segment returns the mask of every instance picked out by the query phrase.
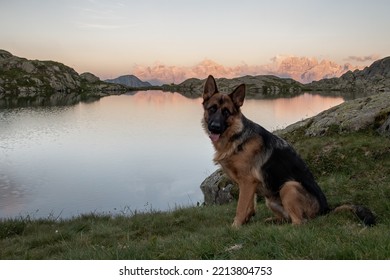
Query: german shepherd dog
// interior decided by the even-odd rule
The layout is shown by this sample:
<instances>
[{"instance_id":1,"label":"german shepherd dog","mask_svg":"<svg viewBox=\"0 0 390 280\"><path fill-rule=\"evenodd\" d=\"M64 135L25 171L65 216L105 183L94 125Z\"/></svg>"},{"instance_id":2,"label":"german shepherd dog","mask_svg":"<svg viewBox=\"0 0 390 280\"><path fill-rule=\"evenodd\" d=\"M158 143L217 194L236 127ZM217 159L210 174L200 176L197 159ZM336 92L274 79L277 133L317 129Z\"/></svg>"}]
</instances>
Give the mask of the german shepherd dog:
<instances>
[{"instance_id":1,"label":"german shepherd dog","mask_svg":"<svg viewBox=\"0 0 390 280\"><path fill-rule=\"evenodd\" d=\"M204 116L202 122L203 128L209 136L215 149L214 162L221 165L224 171L239 187L239 195L235 218L232 227L239 227L250 220L255 213L255 202L256 194L262 195L268 208L276 215L266 221L279 223L288 221L296 225L301 224L309 220L332 211L349 210L353 212L362 220L365 225L375 225L375 217L369 209L358 205L343 205L331 210L328 205L326 197L316 182L310 170L294 149L283 139L273 134L245 117L241 112L240 108L243 104L245 96L245 85L241 84L229 94L219 93L215 80L211 74L205 83L203 97Z\"/></svg>"}]
</instances>

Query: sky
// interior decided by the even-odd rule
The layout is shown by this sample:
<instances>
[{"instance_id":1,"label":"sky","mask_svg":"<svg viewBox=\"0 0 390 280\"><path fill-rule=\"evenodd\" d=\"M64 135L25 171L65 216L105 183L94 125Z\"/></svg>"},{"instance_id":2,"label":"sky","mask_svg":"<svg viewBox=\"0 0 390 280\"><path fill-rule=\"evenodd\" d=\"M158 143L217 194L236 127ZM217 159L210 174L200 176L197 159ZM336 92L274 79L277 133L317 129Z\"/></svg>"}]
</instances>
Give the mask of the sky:
<instances>
[{"instance_id":1,"label":"sky","mask_svg":"<svg viewBox=\"0 0 390 280\"><path fill-rule=\"evenodd\" d=\"M376 59L390 55L390 1L386 0L363 1L359 0L296 0L292 1L272 0L207 0L138 0L69 0L65 1L45 0L0 0L0 49L4 49L17 56L32 59L59 61L75 69L78 73L91 72L103 79L131 73L134 67L153 65L160 63L165 65L188 66L194 65L205 59L210 59L226 66L232 66L241 64L260 65L270 63L273 57L280 55L304 56L331 60L340 64L369 65Z\"/></svg>"}]
</instances>

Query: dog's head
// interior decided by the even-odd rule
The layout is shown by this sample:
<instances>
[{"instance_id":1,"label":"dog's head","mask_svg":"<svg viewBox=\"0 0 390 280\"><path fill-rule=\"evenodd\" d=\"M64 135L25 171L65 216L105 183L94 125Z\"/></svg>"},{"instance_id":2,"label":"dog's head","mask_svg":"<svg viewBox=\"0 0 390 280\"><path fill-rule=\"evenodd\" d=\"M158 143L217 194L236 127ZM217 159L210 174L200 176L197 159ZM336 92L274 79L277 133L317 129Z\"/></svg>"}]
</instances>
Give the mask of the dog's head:
<instances>
[{"instance_id":1,"label":"dog's head","mask_svg":"<svg viewBox=\"0 0 390 280\"><path fill-rule=\"evenodd\" d=\"M232 93L228 94L219 93L214 77L210 75L207 79L204 89L203 98L204 115L203 124L206 131L209 135L211 140L215 143L219 141L233 125L241 114L240 108L243 104L245 96L245 85L242 84L235 88Z\"/></svg>"}]
</instances>

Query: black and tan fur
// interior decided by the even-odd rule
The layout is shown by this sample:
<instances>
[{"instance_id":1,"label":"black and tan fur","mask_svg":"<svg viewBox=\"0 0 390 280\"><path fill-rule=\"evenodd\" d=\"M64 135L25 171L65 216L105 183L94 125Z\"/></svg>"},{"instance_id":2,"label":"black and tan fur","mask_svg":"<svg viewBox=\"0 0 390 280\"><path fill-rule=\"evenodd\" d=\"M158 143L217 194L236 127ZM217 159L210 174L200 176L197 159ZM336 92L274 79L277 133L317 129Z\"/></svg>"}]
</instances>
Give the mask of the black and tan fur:
<instances>
[{"instance_id":1,"label":"black and tan fur","mask_svg":"<svg viewBox=\"0 0 390 280\"><path fill-rule=\"evenodd\" d=\"M316 182L312 174L305 163L290 145L283 139L271 133L259 125L246 118L241 112L240 108L243 104L245 96L245 84L240 85L230 94L219 93L214 77L209 76L205 84L203 98L204 116L202 123L205 130L209 135L216 151L214 161L222 166L224 172L239 185L239 197L233 226L238 227L247 222L255 213L255 200L256 194L264 196L267 206L275 215L270 221L281 222L286 221L299 224L332 211L351 210L367 225L375 225L375 216L365 207L353 205L343 205L332 210L329 208L326 197Z\"/></svg>"}]
</instances>

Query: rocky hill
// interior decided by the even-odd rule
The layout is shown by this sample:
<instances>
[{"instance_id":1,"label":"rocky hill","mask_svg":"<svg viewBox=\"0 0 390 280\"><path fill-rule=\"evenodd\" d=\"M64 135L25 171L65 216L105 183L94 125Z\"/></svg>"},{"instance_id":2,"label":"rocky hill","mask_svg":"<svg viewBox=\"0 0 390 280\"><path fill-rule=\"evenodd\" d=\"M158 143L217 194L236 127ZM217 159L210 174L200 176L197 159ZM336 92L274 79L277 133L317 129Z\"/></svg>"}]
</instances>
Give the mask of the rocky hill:
<instances>
[{"instance_id":1,"label":"rocky hill","mask_svg":"<svg viewBox=\"0 0 390 280\"><path fill-rule=\"evenodd\" d=\"M216 79L218 89L222 92L230 92L237 86L242 83L246 84L246 93L248 98L263 98L284 95L292 95L300 93L303 86L302 84L292 79L286 78L280 78L271 75L253 76L246 76L230 79L222 78ZM202 95L205 79L201 80L195 78L191 78L177 85L172 84L170 85L162 85L163 90L170 91L176 91L181 93L186 96L193 97L198 97Z\"/></svg>"},{"instance_id":2,"label":"rocky hill","mask_svg":"<svg viewBox=\"0 0 390 280\"><path fill-rule=\"evenodd\" d=\"M148 82L144 82L140 80L140 79L133 75L124 75L114 79L109 79L105 80L105 82L117 84L119 84L130 87L148 87L153 86Z\"/></svg>"},{"instance_id":3,"label":"rocky hill","mask_svg":"<svg viewBox=\"0 0 390 280\"><path fill-rule=\"evenodd\" d=\"M29 60L15 56L8 52L1 49L0 54L0 92L6 92L23 93L31 91L68 91L75 90L81 87L81 79L75 70L60 63L51 61L47 61Z\"/></svg>"},{"instance_id":4,"label":"rocky hill","mask_svg":"<svg viewBox=\"0 0 390 280\"><path fill-rule=\"evenodd\" d=\"M50 61L28 60L28 59L15 56L4 50L0 50L0 104L17 103L22 99L31 101L45 97L49 97L54 94L59 94L76 96L80 95L87 96L96 96L108 94L115 92L123 92L128 90L125 86L110 84L102 81L97 77L90 73L84 73L80 75L73 69L59 62Z\"/></svg>"},{"instance_id":5,"label":"rocky hill","mask_svg":"<svg viewBox=\"0 0 390 280\"><path fill-rule=\"evenodd\" d=\"M306 85L305 88L308 88L312 90L321 90L344 91L374 92L379 92L390 91L390 57L387 57L376 61L371 65L361 70L349 71L344 74L339 78L323 79Z\"/></svg>"}]
</instances>

